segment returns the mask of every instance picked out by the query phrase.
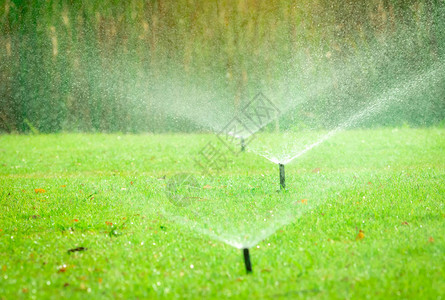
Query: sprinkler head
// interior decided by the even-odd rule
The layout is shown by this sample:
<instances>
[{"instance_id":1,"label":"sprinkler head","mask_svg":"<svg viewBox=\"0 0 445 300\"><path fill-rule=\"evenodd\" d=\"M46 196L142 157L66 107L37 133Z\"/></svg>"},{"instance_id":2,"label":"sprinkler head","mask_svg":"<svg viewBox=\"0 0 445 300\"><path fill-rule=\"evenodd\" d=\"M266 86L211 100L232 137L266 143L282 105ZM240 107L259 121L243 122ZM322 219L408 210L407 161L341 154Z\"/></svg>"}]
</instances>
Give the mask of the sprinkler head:
<instances>
[{"instance_id":1,"label":"sprinkler head","mask_svg":"<svg viewBox=\"0 0 445 300\"><path fill-rule=\"evenodd\" d=\"M248 248L245 248L243 249L244 261L247 275L248 274L252 272L252 265L251 265L249 249Z\"/></svg>"},{"instance_id":2,"label":"sprinkler head","mask_svg":"<svg viewBox=\"0 0 445 300\"><path fill-rule=\"evenodd\" d=\"M279 167L280 184L280 190L285 190L285 173L284 164L281 164L280 162Z\"/></svg>"},{"instance_id":3,"label":"sprinkler head","mask_svg":"<svg viewBox=\"0 0 445 300\"><path fill-rule=\"evenodd\" d=\"M245 150L245 142L244 138L241 138L241 152L244 152Z\"/></svg>"}]
</instances>

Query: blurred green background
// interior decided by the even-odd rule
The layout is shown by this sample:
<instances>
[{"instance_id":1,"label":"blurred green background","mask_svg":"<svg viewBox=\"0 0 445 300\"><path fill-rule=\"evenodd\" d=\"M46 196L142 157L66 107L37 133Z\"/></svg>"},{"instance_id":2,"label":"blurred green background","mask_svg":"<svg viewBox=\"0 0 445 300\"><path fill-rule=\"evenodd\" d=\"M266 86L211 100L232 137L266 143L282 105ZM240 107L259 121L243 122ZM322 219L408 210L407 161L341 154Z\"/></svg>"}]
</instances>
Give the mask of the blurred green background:
<instances>
[{"instance_id":1,"label":"blurred green background","mask_svg":"<svg viewBox=\"0 0 445 300\"><path fill-rule=\"evenodd\" d=\"M331 87L318 95L312 113L322 113L333 98L340 99L346 95L357 102L365 95L375 95L407 74L413 74L445 60L445 0L389 0L343 1L318 0L286 1L239 0L216 1L212 0L142 1L72 1L54 0L42 1L0 0L0 132L59 132L64 131L99 132L154 132L203 130L192 120L179 117L162 108L163 96L177 99L164 105L185 105L181 94L188 94L190 99L207 91L214 91L215 110L227 107L237 108L264 87L295 86L322 78ZM427 126L439 124L445 119L445 75L416 104L398 112L405 117L386 125L398 125L402 121L413 126ZM351 77L341 77L346 63L374 69L365 75L356 75L365 83L366 91L355 88L340 90ZM286 97L285 93L276 93L275 98Z\"/></svg>"}]
</instances>

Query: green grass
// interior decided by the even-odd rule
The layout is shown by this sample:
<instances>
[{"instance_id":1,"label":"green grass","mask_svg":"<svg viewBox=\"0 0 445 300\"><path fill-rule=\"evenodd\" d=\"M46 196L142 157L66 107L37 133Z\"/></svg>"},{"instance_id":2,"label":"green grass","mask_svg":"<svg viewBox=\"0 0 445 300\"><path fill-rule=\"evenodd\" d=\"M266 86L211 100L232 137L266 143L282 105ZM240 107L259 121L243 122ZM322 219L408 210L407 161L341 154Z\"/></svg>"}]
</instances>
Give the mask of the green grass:
<instances>
[{"instance_id":1,"label":"green grass","mask_svg":"<svg viewBox=\"0 0 445 300\"><path fill-rule=\"evenodd\" d=\"M0 137L0 299L51 298L217 298L397 298L440 299L445 289L445 225L445 129L401 129L358 130L343 132L286 166L288 192L278 193L278 167L253 153L239 153L220 173L202 177L193 160L212 135L99 135L69 134L28 136L6 135ZM173 175L184 172L193 173L199 188L187 207L174 206L164 191ZM255 243L251 250L254 273L246 276L240 251L220 240L254 241L255 235L264 235L265 239ZM87 250L69 254L67 250L84 246ZM365 234L363 239L356 240L360 230ZM46 193L36 193L34 189L44 189ZM222 240L213 237L226 235Z\"/></svg>"}]
</instances>

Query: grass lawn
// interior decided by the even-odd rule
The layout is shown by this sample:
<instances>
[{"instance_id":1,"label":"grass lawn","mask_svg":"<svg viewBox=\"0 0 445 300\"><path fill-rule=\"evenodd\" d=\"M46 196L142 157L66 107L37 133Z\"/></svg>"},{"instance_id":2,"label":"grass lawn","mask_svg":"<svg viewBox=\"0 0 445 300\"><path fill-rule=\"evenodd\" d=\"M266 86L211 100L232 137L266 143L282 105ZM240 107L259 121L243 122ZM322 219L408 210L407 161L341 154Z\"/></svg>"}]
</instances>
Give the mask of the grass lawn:
<instances>
[{"instance_id":1,"label":"grass lawn","mask_svg":"<svg viewBox=\"0 0 445 300\"><path fill-rule=\"evenodd\" d=\"M399 128L395 129L353 130L340 133L286 166L287 192L278 192L278 166L248 151L232 157L229 165L211 176L202 176L193 160L213 135L138 135L70 134L27 136L0 135L0 299L53 298L217 298L396 298L439 299L445 292L445 130L441 128L419 129ZM197 186L192 195L186 189L178 205L167 191L172 178L179 173L192 174ZM239 246L250 246L254 273L246 275Z\"/></svg>"}]
</instances>

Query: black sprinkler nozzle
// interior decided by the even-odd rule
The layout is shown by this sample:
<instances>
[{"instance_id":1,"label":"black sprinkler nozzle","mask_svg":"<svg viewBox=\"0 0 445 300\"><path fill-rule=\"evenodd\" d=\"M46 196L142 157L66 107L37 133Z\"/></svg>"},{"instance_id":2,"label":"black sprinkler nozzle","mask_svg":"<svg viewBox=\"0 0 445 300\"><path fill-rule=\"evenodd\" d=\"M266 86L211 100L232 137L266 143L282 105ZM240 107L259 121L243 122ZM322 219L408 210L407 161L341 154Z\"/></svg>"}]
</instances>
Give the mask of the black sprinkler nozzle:
<instances>
[{"instance_id":1,"label":"black sprinkler nozzle","mask_svg":"<svg viewBox=\"0 0 445 300\"><path fill-rule=\"evenodd\" d=\"M279 164L280 183L280 190L284 190L285 188L285 173L284 164Z\"/></svg>"},{"instance_id":2,"label":"black sprinkler nozzle","mask_svg":"<svg viewBox=\"0 0 445 300\"><path fill-rule=\"evenodd\" d=\"M252 265L251 265L249 249L248 248L245 248L243 249L244 261L247 275L248 274L252 272Z\"/></svg>"},{"instance_id":3,"label":"black sprinkler nozzle","mask_svg":"<svg viewBox=\"0 0 445 300\"><path fill-rule=\"evenodd\" d=\"M245 143L245 139L243 138L241 138L241 152L244 152L245 150L245 145L246 147Z\"/></svg>"}]
</instances>

